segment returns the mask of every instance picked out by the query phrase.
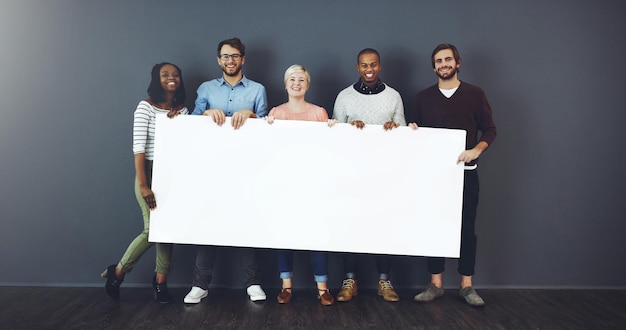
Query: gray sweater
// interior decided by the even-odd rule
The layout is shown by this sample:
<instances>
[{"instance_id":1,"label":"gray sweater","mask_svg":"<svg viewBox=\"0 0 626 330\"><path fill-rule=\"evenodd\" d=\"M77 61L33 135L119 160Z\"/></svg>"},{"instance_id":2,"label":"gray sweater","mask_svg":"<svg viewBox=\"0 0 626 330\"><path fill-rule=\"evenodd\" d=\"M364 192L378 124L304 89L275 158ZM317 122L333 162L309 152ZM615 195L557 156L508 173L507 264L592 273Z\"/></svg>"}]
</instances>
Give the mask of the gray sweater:
<instances>
[{"instance_id":1,"label":"gray sweater","mask_svg":"<svg viewBox=\"0 0 626 330\"><path fill-rule=\"evenodd\" d=\"M381 125L388 121L392 121L404 126L406 125L403 103L401 96L396 90L387 85L383 91L377 94L362 94L355 90L352 85L346 88L339 93L335 101L333 113L333 118L342 123L346 123L356 120L360 120L369 125Z\"/></svg>"}]
</instances>

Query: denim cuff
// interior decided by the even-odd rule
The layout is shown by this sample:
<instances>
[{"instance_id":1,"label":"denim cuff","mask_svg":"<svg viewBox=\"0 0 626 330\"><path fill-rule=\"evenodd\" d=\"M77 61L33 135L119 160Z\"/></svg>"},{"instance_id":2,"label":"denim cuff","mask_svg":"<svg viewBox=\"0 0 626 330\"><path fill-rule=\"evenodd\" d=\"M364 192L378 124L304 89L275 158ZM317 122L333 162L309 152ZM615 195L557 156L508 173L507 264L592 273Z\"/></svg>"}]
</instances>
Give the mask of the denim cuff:
<instances>
[{"instance_id":1,"label":"denim cuff","mask_svg":"<svg viewBox=\"0 0 626 330\"><path fill-rule=\"evenodd\" d=\"M327 282L328 280L328 275L314 275L315 282Z\"/></svg>"}]
</instances>

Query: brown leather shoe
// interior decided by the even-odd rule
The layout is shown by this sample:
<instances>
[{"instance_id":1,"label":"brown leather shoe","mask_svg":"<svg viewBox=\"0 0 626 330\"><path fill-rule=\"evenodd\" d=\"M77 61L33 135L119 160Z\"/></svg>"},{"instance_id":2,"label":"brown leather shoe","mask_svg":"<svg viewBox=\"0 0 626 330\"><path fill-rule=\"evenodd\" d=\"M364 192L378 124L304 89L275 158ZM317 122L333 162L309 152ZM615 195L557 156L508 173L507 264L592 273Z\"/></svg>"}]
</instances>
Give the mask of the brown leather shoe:
<instances>
[{"instance_id":1,"label":"brown leather shoe","mask_svg":"<svg viewBox=\"0 0 626 330\"><path fill-rule=\"evenodd\" d=\"M337 297L337 301L349 301L351 300L353 296L358 296L357 281L353 279L348 278L350 279L345 279L342 284L342 288L338 294Z\"/></svg>"},{"instance_id":2,"label":"brown leather shoe","mask_svg":"<svg viewBox=\"0 0 626 330\"><path fill-rule=\"evenodd\" d=\"M282 304L286 304L290 302L292 297L291 288L283 288L277 298L278 303Z\"/></svg>"},{"instance_id":3,"label":"brown leather shoe","mask_svg":"<svg viewBox=\"0 0 626 330\"><path fill-rule=\"evenodd\" d=\"M325 306L329 306L334 304L334 299L333 297L328 290L323 291L323 294L320 295L321 290L318 290L318 299L320 300L321 304Z\"/></svg>"},{"instance_id":4,"label":"brown leather shoe","mask_svg":"<svg viewBox=\"0 0 626 330\"><path fill-rule=\"evenodd\" d=\"M386 301L394 302L399 301L399 297L397 293L395 292L391 283L389 280L379 280L378 287L378 295L383 297Z\"/></svg>"}]
</instances>

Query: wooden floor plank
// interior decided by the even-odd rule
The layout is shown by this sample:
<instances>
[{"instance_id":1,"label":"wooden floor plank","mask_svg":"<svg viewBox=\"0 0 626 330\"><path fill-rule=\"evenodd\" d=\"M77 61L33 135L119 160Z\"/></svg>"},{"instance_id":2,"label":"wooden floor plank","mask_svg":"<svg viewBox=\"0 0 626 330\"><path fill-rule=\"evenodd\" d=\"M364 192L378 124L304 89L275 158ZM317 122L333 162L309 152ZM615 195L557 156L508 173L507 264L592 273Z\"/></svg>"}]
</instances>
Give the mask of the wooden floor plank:
<instances>
[{"instance_id":1,"label":"wooden floor plank","mask_svg":"<svg viewBox=\"0 0 626 330\"><path fill-rule=\"evenodd\" d=\"M444 296L431 303L424 304L413 302L412 297L418 292L399 289L401 301L393 303L383 301L374 290L363 290L350 302L337 303L332 306L322 306L317 299L315 290L296 289L291 304L281 305L276 302L277 290L268 290L268 301L259 303L250 302L243 290L227 289L211 289L208 297L196 305L186 305L181 301L188 289L176 288L171 290L176 302L169 305L155 303L150 288L122 288L122 300L118 302L111 301L100 288L18 287L0 287L0 329L626 329L626 290L548 290L526 289L492 289L478 290L487 303L483 308L471 308L458 295L457 290L447 290Z\"/></svg>"}]
</instances>

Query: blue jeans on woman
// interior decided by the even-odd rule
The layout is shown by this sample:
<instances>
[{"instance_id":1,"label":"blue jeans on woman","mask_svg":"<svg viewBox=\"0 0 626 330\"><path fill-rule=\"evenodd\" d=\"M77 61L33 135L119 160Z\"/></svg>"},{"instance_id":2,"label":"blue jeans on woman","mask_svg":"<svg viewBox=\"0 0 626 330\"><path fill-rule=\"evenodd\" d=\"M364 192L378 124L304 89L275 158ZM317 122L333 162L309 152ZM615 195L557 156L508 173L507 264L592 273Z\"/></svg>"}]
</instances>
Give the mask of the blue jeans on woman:
<instances>
[{"instance_id":1,"label":"blue jeans on woman","mask_svg":"<svg viewBox=\"0 0 626 330\"><path fill-rule=\"evenodd\" d=\"M327 264L327 252L317 251L310 251L314 277L316 282L327 282L328 277ZM294 250L277 250L278 265L281 279L288 279L293 277L293 262Z\"/></svg>"}]
</instances>

